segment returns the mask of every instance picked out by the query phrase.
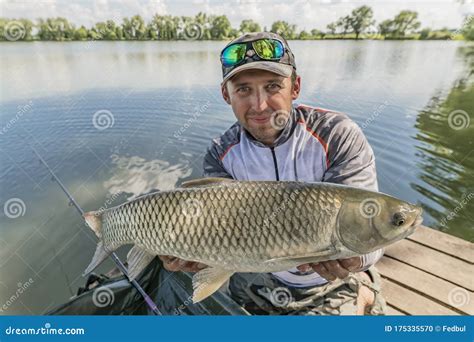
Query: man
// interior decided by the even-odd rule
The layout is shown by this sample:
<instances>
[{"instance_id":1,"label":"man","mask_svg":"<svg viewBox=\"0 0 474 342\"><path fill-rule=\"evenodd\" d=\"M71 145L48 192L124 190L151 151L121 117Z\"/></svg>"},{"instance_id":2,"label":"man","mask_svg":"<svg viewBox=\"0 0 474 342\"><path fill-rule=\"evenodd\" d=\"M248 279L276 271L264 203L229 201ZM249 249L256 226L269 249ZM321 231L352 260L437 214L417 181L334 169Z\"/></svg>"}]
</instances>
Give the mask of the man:
<instances>
[{"instance_id":1,"label":"man","mask_svg":"<svg viewBox=\"0 0 474 342\"><path fill-rule=\"evenodd\" d=\"M301 105L297 106L292 103L298 98L301 88L301 77L297 75L294 57L285 39L275 33L262 32L246 34L234 40L225 47L221 54L223 77L221 88L223 98L231 107L238 121L211 144L204 161L204 177L225 177L240 180L290 180L310 182L328 182L345 184L373 190L378 190L373 151L358 126L343 114ZM379 293L379 275L370 268L384 253L380 250L360 257L302 265L295 269L269 274L237 274L232 277L229 286L231 296L252 313L316 314L383 314L385 304ZM195 272L202 269L205 265L163 256L165 268L172 271L178 270Z\"/></svg>"}]
</instances>

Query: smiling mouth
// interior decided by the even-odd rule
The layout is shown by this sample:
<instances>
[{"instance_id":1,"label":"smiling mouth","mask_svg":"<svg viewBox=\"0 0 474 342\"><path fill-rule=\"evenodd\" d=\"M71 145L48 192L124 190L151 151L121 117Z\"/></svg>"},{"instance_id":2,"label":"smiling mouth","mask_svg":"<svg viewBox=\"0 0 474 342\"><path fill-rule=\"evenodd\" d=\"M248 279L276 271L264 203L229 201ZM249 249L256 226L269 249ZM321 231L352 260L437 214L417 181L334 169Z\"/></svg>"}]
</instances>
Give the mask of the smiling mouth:
<instances>
[{"instance_id":1,"label":"smiling mouth","mask_svg":"<svg viewBox=\"0 0 474 342\"><path fill-rule=\"evenodd\" d=\"M260 124L262 124L267 122L271 119L268 117L253 117L249 118L250 120Z\"/></svg>"}]
</instances>

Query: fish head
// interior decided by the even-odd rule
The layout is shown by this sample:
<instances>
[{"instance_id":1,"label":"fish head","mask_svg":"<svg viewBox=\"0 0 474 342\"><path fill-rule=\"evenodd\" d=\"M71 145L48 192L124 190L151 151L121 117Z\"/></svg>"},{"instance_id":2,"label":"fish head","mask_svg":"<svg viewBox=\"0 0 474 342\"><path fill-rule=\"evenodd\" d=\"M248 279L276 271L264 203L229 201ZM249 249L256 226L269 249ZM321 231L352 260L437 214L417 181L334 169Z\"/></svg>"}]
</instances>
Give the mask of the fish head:
<instances>
[{"instance_id":1,"label":"fish head","mask_svg":"<svg viewBox=\"0 0 474 342\"><path fill-rule=\"evenodd\" d=\"M356 253L361 254L369 253L406 237L413 233L418 226L422 223L422 211L421 207L417 206L385 194L370 192L363 192L350 197L343 201L337 220L337 233L339 238L345 247Z\"/></svg>"}]
</instances>

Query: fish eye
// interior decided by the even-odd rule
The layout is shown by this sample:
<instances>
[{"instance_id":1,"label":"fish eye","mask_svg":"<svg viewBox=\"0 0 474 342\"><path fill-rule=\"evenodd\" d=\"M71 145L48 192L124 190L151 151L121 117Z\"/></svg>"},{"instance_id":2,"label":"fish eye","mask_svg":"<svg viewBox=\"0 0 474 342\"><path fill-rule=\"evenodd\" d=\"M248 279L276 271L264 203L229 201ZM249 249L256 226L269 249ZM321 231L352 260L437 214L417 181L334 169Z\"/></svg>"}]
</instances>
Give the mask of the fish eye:
<instances>
[{"instance_id":1,"label":"fish eye","mask_svg":"<svg viewBox=\"0 0 474 342\"><path fill-rule=\"evenodd\" d=\"M406 218L404 214L399 212L398 212L394 214L392 220L393 225L394 225L398 227L402 226L406 221Z\"/></svg>"}]
</instances>

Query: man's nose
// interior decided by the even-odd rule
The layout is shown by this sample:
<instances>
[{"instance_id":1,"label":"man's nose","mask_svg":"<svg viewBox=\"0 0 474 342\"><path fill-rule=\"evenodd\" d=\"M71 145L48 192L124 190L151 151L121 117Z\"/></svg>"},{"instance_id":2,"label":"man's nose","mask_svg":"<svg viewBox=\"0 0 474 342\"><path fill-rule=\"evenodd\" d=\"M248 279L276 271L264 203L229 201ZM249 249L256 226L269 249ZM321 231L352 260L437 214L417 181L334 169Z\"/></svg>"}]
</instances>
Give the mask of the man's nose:
<instances>
[{"instance_id":1,"label":"man's nose","mask_svg":"<svg viewBox=\"0 0 474 342\"><path fill-rule=\"evenodd\" d=\"M259 90L255 92L255 93L251 100L252 101L251 106L253 111L258 112L262 112L266 110L268 108L267 99L265 92Z\"/></svg>"}]
</instances>

